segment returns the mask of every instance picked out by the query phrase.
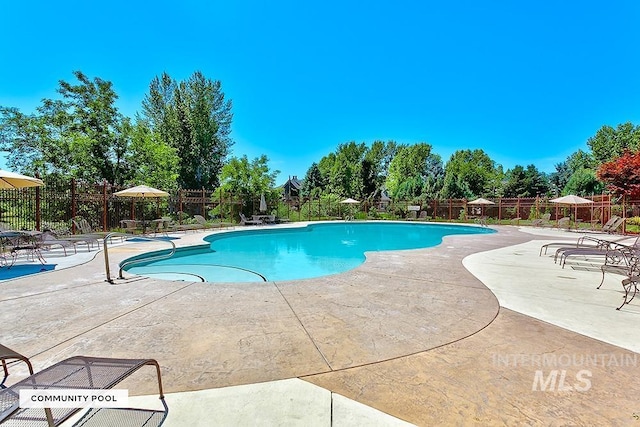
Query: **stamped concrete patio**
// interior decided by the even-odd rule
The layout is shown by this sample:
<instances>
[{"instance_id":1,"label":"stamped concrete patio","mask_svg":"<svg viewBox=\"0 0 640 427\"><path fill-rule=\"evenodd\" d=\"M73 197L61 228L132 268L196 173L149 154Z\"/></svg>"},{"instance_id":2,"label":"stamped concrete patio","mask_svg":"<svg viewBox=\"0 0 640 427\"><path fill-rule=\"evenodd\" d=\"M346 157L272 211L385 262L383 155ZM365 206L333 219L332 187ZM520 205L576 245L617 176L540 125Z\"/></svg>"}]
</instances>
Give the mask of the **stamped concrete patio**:
<instances>
[{"instance_id":1,"label":"stamped concrete patio","mask_svg":"<svg viewBox=\"0 0 640 427\"><path fill-rule=\"evenodd\" d=\"M368 254L366 263L348 273L308 280L246 284L164 281L131 276L112 285L106 282L103 253L79 253L83 264L60 258L70 267L0 283L0 326L2 343L32 358L36 370L73 355L156 358L160 363L170 411L166 426L253 425L596 425L640 425L640 356L640 301L636 301L617 312L622 289L619 276L609 275L602 289L596 291L601 275L592 269L559 268L549 256L537 256L542 243L559 240L576 241L576 233L503 226L493 235L452 235L436 248ZM124 259L162 243L126 243L109 248L112 270ZM151 373L124 384L135 395L154 394L155 383ZM205 233L180 234L179 245L200 242Z\"/></svg>"}]
</instances>

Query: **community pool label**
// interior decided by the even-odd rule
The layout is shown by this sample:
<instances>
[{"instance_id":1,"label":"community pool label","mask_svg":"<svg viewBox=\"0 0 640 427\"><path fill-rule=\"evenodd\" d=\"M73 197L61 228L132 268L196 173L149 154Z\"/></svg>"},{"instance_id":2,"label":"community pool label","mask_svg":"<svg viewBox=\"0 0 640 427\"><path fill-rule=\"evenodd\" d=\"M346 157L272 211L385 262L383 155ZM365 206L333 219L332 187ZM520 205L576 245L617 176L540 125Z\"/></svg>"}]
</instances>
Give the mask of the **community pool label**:
<instances>
[{"instance_id":1,"label":"community pool label","mask_svg":"<svg viewBox=\"0 0 640 427\"><path fill-rule=\"evenodd\" d=\"M20 395L20 408L116 408L128 406L128 390L118 389L106 390L84 389L57 389L37 390L21 389L19 393Z\"/></svg>"}]
</instances>

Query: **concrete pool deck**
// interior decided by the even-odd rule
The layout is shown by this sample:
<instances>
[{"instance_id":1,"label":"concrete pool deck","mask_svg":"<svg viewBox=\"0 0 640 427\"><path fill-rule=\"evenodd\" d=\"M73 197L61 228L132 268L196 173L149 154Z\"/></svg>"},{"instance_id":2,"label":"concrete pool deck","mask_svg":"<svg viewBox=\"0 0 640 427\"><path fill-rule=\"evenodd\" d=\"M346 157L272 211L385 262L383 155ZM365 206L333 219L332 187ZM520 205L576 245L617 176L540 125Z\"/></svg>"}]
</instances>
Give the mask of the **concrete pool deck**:
<instances>
[{"instance_id":1,"label":"concrete pool deck","mask_svg":"<svg viewBox=\"0 0 640 427\"><path fill-rule=\"evenodd\" d=\"M62 269L1 283L0 324L2 343L30 357L38 370L71 355L155 358L160 362L170 411L165 426L254 425L544 425L640 425L640 376L640 301L636 300L616 312L622 296L621 276L607 275L603 289L595 289L602 275L585 263L563 269L549 256L537 256L541 245L550 241L575 241L578 234L554 230L501 226L494 235L452 235L436 248L369 254L364 265L343 274L310 280L253 284L206 284L131 277L106 284L103 254L96 252L83 264ZM157 244L129 243L109 248L112 271L119 261ZM155 386L152 375L127 384L132 394L152 394ZM179 245L200 242L205 232L181 234Z\"/></svg>"}]
</instances>

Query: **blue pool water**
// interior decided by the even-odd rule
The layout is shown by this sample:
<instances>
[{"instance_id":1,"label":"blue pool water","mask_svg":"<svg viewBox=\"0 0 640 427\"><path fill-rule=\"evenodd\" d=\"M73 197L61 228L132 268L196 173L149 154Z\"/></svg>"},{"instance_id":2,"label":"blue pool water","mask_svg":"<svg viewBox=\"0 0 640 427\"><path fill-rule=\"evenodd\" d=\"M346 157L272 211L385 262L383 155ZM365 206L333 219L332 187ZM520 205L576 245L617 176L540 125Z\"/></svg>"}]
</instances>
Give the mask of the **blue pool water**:
<instances>
[{"instance_id":1,"label":"blue pool water","mask_svg":"<svg viewBox=\"0 0 640 427\"><path fill-rule=\"evenodd\" d=\"M414 249L436 246L441 243L443 235L493 233L491 229L477 227L453 225L391 222L337 222L312 224L304 227L273 229L259 229L213 234L204 239L210 244L191 248L179 249L174 256L168 259L132 265L125 270L133 274L170 280L178 280L216 282L243 282L292 280L319 277L343 272L356 267L365 261L365 252Z\"/></svg>"}]
</instances>

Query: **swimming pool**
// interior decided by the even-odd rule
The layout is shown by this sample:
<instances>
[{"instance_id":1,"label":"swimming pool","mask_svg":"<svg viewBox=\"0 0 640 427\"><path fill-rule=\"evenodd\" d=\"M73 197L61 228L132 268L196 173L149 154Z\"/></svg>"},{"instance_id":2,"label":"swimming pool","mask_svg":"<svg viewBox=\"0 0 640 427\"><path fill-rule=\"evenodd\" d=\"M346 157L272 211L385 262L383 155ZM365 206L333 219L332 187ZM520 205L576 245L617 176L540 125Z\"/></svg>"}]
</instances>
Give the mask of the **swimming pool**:
<instances>
[{"instance_id":1,"label":"swimming pool","mask_svg":"<svg viewBox=\"0 0 640 427\"><path fill-rule=\"evenodd\" d=\"M172 280L216 282L244 282L292 280L312 278L345 272L358 266L365 261L365 252L415 249L435 246L441 243L443 237L448 235L494 233L492 229L463 225L368 221L359 223L353 222L317 223L299 227L264 229L257 228L209 235L203 239L210 244L178 249L173 257L162 260L136 263L124 269L130 273L143 276ZM163 251L130 258L142 260Z\"/></svg>"}]
</instances>

